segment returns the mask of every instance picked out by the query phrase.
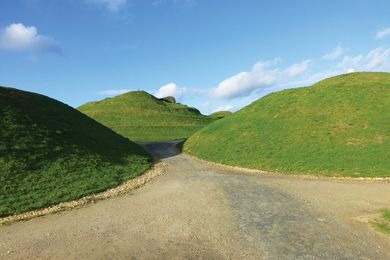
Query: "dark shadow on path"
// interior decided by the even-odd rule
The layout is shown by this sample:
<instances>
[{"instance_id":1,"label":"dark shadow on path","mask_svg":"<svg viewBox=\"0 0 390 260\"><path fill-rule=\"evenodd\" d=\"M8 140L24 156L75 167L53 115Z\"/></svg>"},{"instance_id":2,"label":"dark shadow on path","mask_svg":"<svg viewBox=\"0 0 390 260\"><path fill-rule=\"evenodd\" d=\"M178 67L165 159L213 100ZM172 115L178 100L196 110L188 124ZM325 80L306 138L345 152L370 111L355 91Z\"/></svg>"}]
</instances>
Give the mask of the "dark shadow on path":
<instances>
[{"instance_id":1,"label":"dark shadow on path","mask_svg":"<svg viewBox=\"0 0 390 260\"><path fill-rule=\"evenodd\" d=\"M175 156L181 153L183 147L179 144L183 142L183 140L176 140L174 141L169 141L147 142L140 142L142 141L136 142L136 143L142 146L146 150L157 160L163 159Z\"/></svg>"}]
</instances>

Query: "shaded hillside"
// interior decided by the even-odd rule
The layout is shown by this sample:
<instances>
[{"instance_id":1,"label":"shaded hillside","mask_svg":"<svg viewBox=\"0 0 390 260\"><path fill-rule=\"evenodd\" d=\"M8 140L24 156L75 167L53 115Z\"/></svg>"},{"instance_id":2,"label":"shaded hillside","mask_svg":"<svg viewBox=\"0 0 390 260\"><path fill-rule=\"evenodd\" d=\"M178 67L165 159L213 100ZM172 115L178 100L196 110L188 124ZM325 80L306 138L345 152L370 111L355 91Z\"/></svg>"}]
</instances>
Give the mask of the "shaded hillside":
<instances>
[{"instance_id":1,"label":"shaded hillside","mask_svg":"<svg viewBox=\"0 0 390 260\"><path fill-rule=\"evenodd\" d=\"M37 94L9 88L0 87L0 217L28 210L39 208L60 202L75 199L85 195L104 190L143 173L151 164L150 156L140 147L74 109L56 100Z\"/></svg>"}]
</instances>

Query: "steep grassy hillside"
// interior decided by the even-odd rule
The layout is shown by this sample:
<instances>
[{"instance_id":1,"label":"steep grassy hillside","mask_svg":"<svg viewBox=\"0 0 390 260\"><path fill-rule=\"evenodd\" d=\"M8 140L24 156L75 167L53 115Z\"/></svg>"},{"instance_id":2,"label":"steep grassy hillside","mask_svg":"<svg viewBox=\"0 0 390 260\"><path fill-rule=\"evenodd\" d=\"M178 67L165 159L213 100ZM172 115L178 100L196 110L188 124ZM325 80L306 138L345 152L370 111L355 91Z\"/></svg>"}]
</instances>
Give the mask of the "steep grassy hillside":
<instances>
[{"instance_id":1,"label":"steep grassy hillside","mask_svg":"<svg viewBox=\"0 0 390 260\"><path fill-rule=\"evenodd\" d=\"M147 141L168 140L187 138L193 133L214 120L201 114L198 110L175 102L174 98L170 97L163 99L159 99L143 91L134 91L112 98L108 98L101 101L88 103L78 108L82 112L131 140Z\"/></svg>"},{"instance_id":2,"label":"steep grassy hillside","mask_svg":"<svg viewBox=\"0 0 390 260\"><path fill-rule=\"evenodd\" d=\"M232 114L232 112L228 111L217 111L219 112L215 112L209 115L209 117L216 119L221 119Z\"/></svg>"},{"instance_id":3,"label":"steep grassy hillside","mask_svg":"<svg viewBox=\"0 0 390 260\"><path fill-rule=\"evenodd\" d=\"M196 133L185 143L184 148L186 152L207 160L244 167L286 173L323 175L332 176L351 176L355 177L366 176L373 177L390 176L390 73L352 73L324 80L310 87L286 90L268 95L226 118L217 121L207 126Z\"/></svg>"},{"instance_id":4,"label":"steep grassy hillside","mask_svg":"<svg viewBox=\"0 0 390 260\"><path fill-rule=\"evenodd\" d=\"M12 214L43 207L60 202L75 199L92 193L101 191L141 174L151 166L150 156L140 147L74 109L60 102L41 95L8 88L0 87L0 217Z\"/></svg>"}]
</instances>

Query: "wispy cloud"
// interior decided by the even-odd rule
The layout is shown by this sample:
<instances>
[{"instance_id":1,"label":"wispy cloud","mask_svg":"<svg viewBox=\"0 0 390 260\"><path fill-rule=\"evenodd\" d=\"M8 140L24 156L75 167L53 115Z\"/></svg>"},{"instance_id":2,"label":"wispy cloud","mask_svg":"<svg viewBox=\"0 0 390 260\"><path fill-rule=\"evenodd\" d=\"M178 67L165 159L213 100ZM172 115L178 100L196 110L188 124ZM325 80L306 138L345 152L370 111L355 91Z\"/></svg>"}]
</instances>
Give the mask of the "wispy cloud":
<instances>
[{"instance_id":1,"label":"wispy cloud","mask_svg":"<svg viewBox=\"0 0 390 260\"><path fill-rule=\"evenodd\" d=\"M386 48L381 47L374 49L367 54L366 56L366 60L365 69L371 71L390 71L390 48Z\"/></svg>"},{"instance_id":2,"label":"wispy cloud","mask_svg":"<svg viewBox=\"0 0 390 260\"><path fill-rule=\"evenodd\" d=\"M364 56L364 55L359 54L361 55L351 56L344 56L340 62L336 64L336 69L354 69L358 67L359 67L360 62L363 60Z\"/></svg>"},{"instance_id":3,"label":"wispy cloud","mask_svg":"<svg viewBox=\"0 0 390 260\"><path fill-rule=\"evenodd\" d=\"M154 94L156 97L161 98L169 96L172 96L179 100L183 97L188 96L186 97L190 97L193 99L196 95L203 96L207 96L211 93L209 89L199 88L192 88L179 86L176 84L171 82L159 88Z\"/></svg>"},{"instance_id":4,"label":"wispy cloud","mask_svg":"<svg viewBox=\"0 0 390 260\"><path fill-rule=\"evenodd\" d=\"M342 60L335 66L335 69L340 69L343 71L353 70L356 71L390 71L390 48L379 47L370 51L366 54L361 54L354 56L344 56Z\"/></svg>"},{"instance_id":5,"label":"wispy cloud","mask_svg":"<svg viewBox=\"0 0 390 260\"><path fill-rule=\"evenodd\" d=\"M179 98L187 91L185 87L179 87L174 83L169 83L159 88L155 95L158 98L164 98L162 97L172 96L176 98Z\"/></svg>"},{"instance_id":6,"label":"wispy cloud","mask_svg":"<svg viewBox=\"0 0 390 260\"><path fill-rule=\"evenodd\" d=\"M220 98L226 98L228 99L251 95L252 92L264 89L278 83L288 82L294 78L301 75L307 71L312 60L306 60L293 64L287 68L283 69L275 66L281 62L281 58L277 58L267 61L260 61L254 65L251 71L247 72L241 72L222 81L213 92L213 96Z\"/></svg>"},{"instance_id":7,"label":"wispy cloud","mask_svg":"<svg viewBox=\"0 0 390 260\"><path fill-rule=\"evenodd\" d=\"M35 51L48 52L61 53L62 51L61 47L55 42L53 38L39 34L37 28L33 26L26 26L21 23L14 23L4 28L0 33L0 49L4 50L13 51Z\"/></svg>"},{"instance_id":8,"label":"wispy cloud","mask_svg":"<svg viewBox=\"0 0 390 260\"><path fill-rule=\"evenodd\" d=\"M107 9L109 12L116 13L125 8L126 8L127 4L128 4L128 0L86 0L87 3L100 5L101 6Z\"/></svg>"},{"instance_id":9,"label":"wispy cloud","mask_svg":"<svg viewBox=\"0 0 390 260\"><path fill-rule=\"evenodd\" d=\"M296 63L286 67L282 67L282 58L277 58L267 61L261 61L255 64L250 71L242 72L236 74L222 81L217 87L200 90L199 89L181 88L172 83L167 85L162 89L170 90L172 95L179 94L183 100L191 101L196 97L202 105L201 108L207 112L212 112L224 110L233 110L235 111L269 93L285 89L305 86L309 86L321 80L334 76L346 73L351 73L357 71L386 71L390 72L390 48L378 47L364 54L350 55L341 55L339 60L334 60L332 65L327 65L322 69L312 70L311 64L321 65L320 63L323 58L315 60L309 59ZM163 94L168 96L168 91ZM194 93L198 94L195 97Z\"/></svg>"},{"instance_id":10,"label":"wispy cloud","mask_svg":"<svg viewBox=\"0 0 390 260\"><path fill-rule=\"evenodd\" d=\"M323 59L330 60L334 60L338 58L342 55L344 54L344 50L340 44L337 47L330 52L326 54L321 58Z\"/></svg>"},{"instance_id":11,"label":"wispy cloud","mask_svg":"<svg viewBox=\"0 0 390 260\"><path fill-rule=\"evenodd\" d=\"M251 69L247 71L240 72L223 80L216 86L210 86L207 88L193 88L180 86L172 82L168 84L164 85L154 92L155 96L160 98L168 96L172 96L183 101L187 104L191 104L202 109L205 112L212 112L226 110L235 111L269 93L285 89L312 85L314 83L327 78L338 75L358 71L386 71L390 72L390 48L384 47L375 48L365 53L351 54L346 55L346 50L338 44L332 51L321 57L314 59L306 59L296 63L284 65L281 58L275 58L271 60L260 61L253 65ZM113 89L99 92L102 95L117 95L130 91L126 89ZM325 59L329 61L324 62Z\"/></svg>"},{"instance_id":12,"label":"wispy cloud","mask_svg":"<svg viewBox=\"0 0 390 260\"><path fill-rule=\"evenodd\" d=\"M335 63L323 71L309 72L310 65L313 61L310 59L296 63L286 68L280 67L281 59L277 58L269 61L261 61L255 64L250 72L241 72L224 80L211 92L213 97L232 100L233 99L246 97L256 95L256 93L267 93L283 89L301 86L309 85L325 78L345 73L349 73L357 71L386 71L390 72L390 48L380 47L373 49L365 54L360 54L353 56L346 55L342 56L344 52L339 46L329 55L330 61L337 57L342 57L340 61Z\"/></svg>"},{"instance_id":13,"label":"wispy cloud","mask_svg":"<svg viewBox=\"0 0 390 260\"><path fill-rule=\"evenodd\" d=\"M390 35L390 27L384 29L380 31L379 30L376 34L376 38L378 39L381 39L385 37Z\"/></svg>"},{"instance_id":14,"label":"wispy cloud","mask_svg":"<svg viewBox=\"0 0 390 260\"><path fill-rule=\"evenodd\" d=\"M234 107L235 106L231 105L227 104L229 105L224 105L217 108L212 112L215 113L213 112L227 111L233 111Z\"/></svg>"},{"instance_id":15,"label":"wispy cloud","mask_svg":"<svg viewBox=\"0 0 390 260\"><path fill-rule=\"evenodd\" d=\"M128 92L132 90L126 89L106 89L108 90L104 90L97 92L98 95L107 96L114 96L123 94Z\"/></svg>"}]
</instances>

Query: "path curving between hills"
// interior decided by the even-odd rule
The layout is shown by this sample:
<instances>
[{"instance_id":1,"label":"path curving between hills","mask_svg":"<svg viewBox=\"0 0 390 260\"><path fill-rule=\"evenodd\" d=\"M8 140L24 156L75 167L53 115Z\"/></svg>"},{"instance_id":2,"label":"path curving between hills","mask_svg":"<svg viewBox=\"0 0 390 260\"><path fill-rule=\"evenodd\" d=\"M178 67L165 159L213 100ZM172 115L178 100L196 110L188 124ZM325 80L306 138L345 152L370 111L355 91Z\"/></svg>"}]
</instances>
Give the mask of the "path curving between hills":
<instances>
[{"instance_id":1,"label":"path curving between hills","mask_svg":"<svg viewBox=\"0 0 390 260\"><path fill-rule=\"evenodd\" d=\"M390 207L390 184L384 182L332 180L319 178L313 179L285 176L248 174L243 171L211 165L178 153L175 142L143 143L152 154L166 163L167 173L145 186L125 195L97 202L80 208L0 227L0 259L207 259L390 259L390 238L371 229L367 222L371 215L383 208Z\"/></svg>"}]
</instances>

